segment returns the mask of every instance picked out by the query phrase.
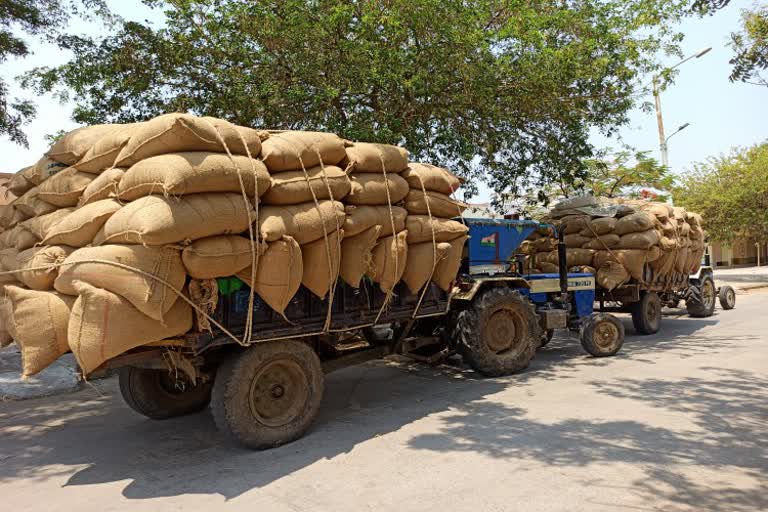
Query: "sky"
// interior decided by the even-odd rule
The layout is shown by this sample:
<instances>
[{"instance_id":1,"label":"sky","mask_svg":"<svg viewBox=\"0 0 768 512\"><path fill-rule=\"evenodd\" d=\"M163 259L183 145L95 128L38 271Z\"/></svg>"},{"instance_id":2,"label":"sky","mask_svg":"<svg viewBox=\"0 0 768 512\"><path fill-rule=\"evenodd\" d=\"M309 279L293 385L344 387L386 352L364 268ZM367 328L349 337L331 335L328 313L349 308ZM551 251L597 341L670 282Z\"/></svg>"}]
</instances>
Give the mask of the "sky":
<instances>
[{"instance_id":1,"label":"sky","mask_svg":"<svg viewBox=\"0 0 768 512\"><path fill-rule=\"evenodd\" d=\"M740 11L752 4L751 0L732 0L731 4L713 16L687 19L679 28L685 35L682 45L686 57L705 47L712 47L712 51L681 66L673 84L661 94L661 102L667 136L683 123L690 123L689 127L672 138L669 143L669 163L672 171L678 173L692 167L692 163L728 152L733 147L748 146L768 139L768 88L747 84L729 82L731 50L727 46L729 34L738 29ZM37 98L38 118L25 128L30 145L28 150L0 137L0 154L4 155L0 172L14 172L35 162L47 149L45 135L78 126L71 120L72 104L62 104L50 97ZM645 113L638 108L631 113L629 124L620 130L621 141L639 150L647 150L660 160L655 113ZM31 41L34 54L26 58L7 61L0 69L0 75L9 79L37 66L53 66L66 62L68 55L54 46ZM113 10L125 18L137 20L156 19L151 10L136 0L112 1ZM76 32L98 34L102 27L75 21L71 28ZM594 134L591 140L596 147L618 147L619 142ZM490 198L490 192L485 187L473 202L480 202ZM11 84L11 93L30 95ZM679 59L669 58L663 64L674 65Z\"/></svg>"}]
</instances>

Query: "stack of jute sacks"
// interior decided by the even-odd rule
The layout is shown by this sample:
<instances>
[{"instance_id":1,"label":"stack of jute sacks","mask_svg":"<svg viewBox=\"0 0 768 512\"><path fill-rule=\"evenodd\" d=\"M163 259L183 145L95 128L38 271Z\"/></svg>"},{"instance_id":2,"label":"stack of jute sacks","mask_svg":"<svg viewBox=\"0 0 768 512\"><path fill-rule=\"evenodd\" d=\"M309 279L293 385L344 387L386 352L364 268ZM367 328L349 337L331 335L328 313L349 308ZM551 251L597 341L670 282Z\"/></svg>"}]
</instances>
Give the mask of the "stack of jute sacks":
<instances>
[{"instance_id":1,"label":"stack of jute sacks","mask_svg":"<svg viewBox=\"0 0 768 512\"><path fill-rule=\"evenodd\" d=\"M665 203L621 199L596 201L593 197L591 203L558 205L550 211L547 221L557 226L565 241L568 270L595 274L597 286L609 290L631 281L664 289L672 289L685 282L686 276L697 271L704 251L704 233L701 226L701 217L680 207L673 207ZM529 266L535 272L558 272L557 240L545 230L537 230L521 247L521 251L529 256Z\"/></svg>"},{"instance_id":2,"label":"stack of jute sacks","mask_svg":"<svg viewBox=\"0 0 768 512\"><path fill-rule=\"evenodd\" d=\"M329 132L265 131L234 125L220 119L170 113L142 123L127 125L95 125L74 130L58 140L38 163L15 174L7 186L18 198L0 210L0 340L4 345L15 339L22 352L24 375L34 375L71 349L85 375L128 350L210 327L209 316L216 302L216 278L237 276L266 304L281 315L302 285L331 305L338 277L354 287L369 278L391 295L401 279L416 294L431 280L447 291L458 270L467 229L462 223L448 218L461 214L463 204L449 197L460 181L446 170L422 164L409 164L405 149L381 144L351 143Z\"/></svg>"}]
</instances>

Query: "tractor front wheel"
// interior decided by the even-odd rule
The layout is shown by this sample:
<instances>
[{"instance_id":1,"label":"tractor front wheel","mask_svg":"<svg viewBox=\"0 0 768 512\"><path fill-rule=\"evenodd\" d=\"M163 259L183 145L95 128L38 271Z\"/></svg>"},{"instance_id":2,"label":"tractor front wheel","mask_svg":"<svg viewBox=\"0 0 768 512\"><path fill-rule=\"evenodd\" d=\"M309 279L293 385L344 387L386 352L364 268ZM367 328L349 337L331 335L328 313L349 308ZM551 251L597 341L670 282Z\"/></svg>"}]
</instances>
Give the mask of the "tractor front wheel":
<instances>
[{"instance_id":1,"label":"tractor front wheel","mask_svg":"<svg viewBox=\"0 0 768 512\"><path fill-rule=\"evenodd\" d=\"M580 335L580 340L583 348L591 355L595 357L601 357L612 356L619 352L624 342L625 332L623 324L613 315L604 313L596 313L591 316L583 323Z\"/></svg>"}]
</instances>

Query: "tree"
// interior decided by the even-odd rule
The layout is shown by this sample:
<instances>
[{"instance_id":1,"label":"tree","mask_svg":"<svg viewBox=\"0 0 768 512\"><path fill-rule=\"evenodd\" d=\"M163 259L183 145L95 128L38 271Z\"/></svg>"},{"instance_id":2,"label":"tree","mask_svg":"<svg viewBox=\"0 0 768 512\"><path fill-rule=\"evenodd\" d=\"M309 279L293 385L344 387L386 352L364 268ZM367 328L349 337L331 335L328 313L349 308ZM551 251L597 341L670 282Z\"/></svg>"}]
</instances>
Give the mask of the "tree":
<instances>
[{"instance_id":1,"label":"tree","mask_svg":"<svg viewBox=\"0 0 768 512\"><path fill-rule=\"evenodd\" d=\"M743 10L741 19L743 27L740 32L732 33L730 45L736 55L729 61L733 66L730 81L740 81L768 87L768 80L759 74L768 67L768 4Z\"/></svg>"},{"instance_id":2,"label":"tree","mask_svg":"<svg viewBox=\"0 0 768 512\"><path fill-rule=\"evenodd\" d=\"M75 57L62 67L36 69L24 82L38 92L71 92L76 104L75 120L83 123L135 121L172 110L222 117L242 125L331 130L348 138L406 144L413 157L448 166L468 178L469 188L483 178L496 190L516 193L552 182L565 172L578 178L584 175L584 160L594 156L588 138L592 129L611 135L624 122L635 101L631 94L640 78L658 67L653 58L661 52L678 52L674 23L691 10L684 0L616 0L611 2L539 0L262 0L157 0L147 2L164 10L166 21L159 29L148 23L123 23L117 32L98 38L69 37L67 41Z\"/></svg>"},{"instance_id":3,"label":"tree","mask_svg":"<svg viewBox=\"0 0 768 512\"><path fill-rule=\"evenodd\" d=\"M740 237L753 237L762 242L768 241L768 167L768 143L762 143L749 148L734 150L731 154L714 158L695 165L692 171L682 176L673 192L675 203L703 215L704 227L713 240L728 242Z\"/></svg>"}]
</instances>

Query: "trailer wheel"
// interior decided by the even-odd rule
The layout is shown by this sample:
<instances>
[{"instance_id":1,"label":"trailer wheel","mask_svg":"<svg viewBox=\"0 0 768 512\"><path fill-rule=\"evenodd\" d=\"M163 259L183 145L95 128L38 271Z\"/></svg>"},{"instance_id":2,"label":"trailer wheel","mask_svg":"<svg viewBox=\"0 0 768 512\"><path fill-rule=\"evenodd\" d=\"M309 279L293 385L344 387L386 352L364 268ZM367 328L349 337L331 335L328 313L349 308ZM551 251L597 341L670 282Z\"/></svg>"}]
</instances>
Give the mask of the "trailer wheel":
<instances>
[{"instance_id":1,"label":"trailer wheel","mask_svg":"<svg viewBox=\"0 0 768 512\"><path fill-rule=\"evenodd\" d=\"M211 403L214 419L219 429L237 442L254 449L264 449L278 446L300 438L310 427L318 412L323 393L324 377L318 356L307 344L294 340L284 340L258 343L230 357L219 367L214 384Z\"/></svg>"},{"instance_id":2,"label":"trailer wheel","mask_svg":"<svg viewBox=\"0 0 768 512\"><path fill-rule=\"evenodd\" d=\"M662 317L662 306L661 301L657 293L653 292L644 292L639 301L632 304L630 310L634 327L638 334L647 335L655 334L659 331Z\"/></svg>"},{"instance_id":3,"label":"trailer wheel","mask_svg":"<svg viewBox=\"0 0 768 512\"><path fill-rule=\"evenodd\" d=\"M554 329L547 329L543 331L542 331L540 335L540 341L539 348L541 348L547 345L552 339L554 335Z\"/></svg>"},{"instance_id":4,"label":"trailer wheel","mask_svg":"<svg viewBox=\"0 0 768 512\"><path fill-rule=\"evenodd\" d=\"M719 301L722 309L727 310L733 309L735 307L736 297L734 289L730 286L726 285L720 288L719 293Z\"/></svg>"},{"instance_id":5,"label":"trailer wheel","mask_svg":"<svg viewBox=\"0 0 768 512\"><path fill-rule=\"evenodd\" d=\"M461 354L473 369L482 375L491 377L511 374L525 369L534 357L540 342L540 330L533 305L523 296L516 291L506 288L493 288L476 297L468 308L460 312L456 321L456 337Z\"/></svg>"},{"instance_id":6,"label":"trailer wheel","mask_svg":"<svg viewBox=\"0 0 768 512\"><path fill-rule=\"evenodd\" d=\"M716 295L716 291L713 278L709 274L705 274L699 280L699 285L691 284L688 291L688 296L686 300L686 308L689 316L697 318L709 317L714 314Z\"/></svg>"},{"instance_id":7,"label":"trailer wheel","mask_svg":"<svg viewBox=\"0 0 768 512\"><path fill-rule=\"evenodd\" d=\"M127 405L135 411L149 418L161 420L180 416L196 412L205 408L211 400L211 382L194 385L187 381L175 379L168 370L162 370L127 367L120 369L118 377L120 392Z\"/></svg>"},{"instance_id":8,"label":"trailer wheel","mask_svg":"<svg viewBox=\"0 0 768 512\"><path fill-rule=\"evenodd\" d=\"M582 326L580 337L581 344L585 351L595 357L601 357L612 356L619 352L624 343L625 333L623 324L613 315L604 313L595 313L585 320Z\"/></svg>"}]
</instances>

